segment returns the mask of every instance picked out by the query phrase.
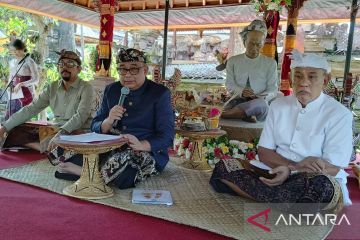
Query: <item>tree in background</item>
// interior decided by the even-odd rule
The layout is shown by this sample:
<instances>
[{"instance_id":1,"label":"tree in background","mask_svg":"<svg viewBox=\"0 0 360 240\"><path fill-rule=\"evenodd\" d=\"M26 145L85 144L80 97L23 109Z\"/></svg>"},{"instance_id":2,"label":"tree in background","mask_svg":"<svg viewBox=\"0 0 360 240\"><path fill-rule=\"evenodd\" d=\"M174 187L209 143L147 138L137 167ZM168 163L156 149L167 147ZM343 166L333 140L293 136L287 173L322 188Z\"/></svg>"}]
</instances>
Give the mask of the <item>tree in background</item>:
<instances>
[{"instance_id":1,"label":"tree in background","mask_svg":"<svg viewBox=\"0 0 360 240\"><path fill-rule=\"evenodd\" d=\"M46 73L44 65L44 59L47 55L46 48L46 40L55 22L53 19L10 9L6 8L0 7L0 28L8 38L9 42L17 38L24 40L26 43L28 50L31 54L31 56L38 65L40 74L39 84L36 92L38 92L42 89L43 83L46 78ZM2 80L7 80L6 70L8 73L8 63L10 59L8 49L6 46L0 53L0 57L2 58L0 70L0 75L4 76Z\"/></svg>"}]
</instances>

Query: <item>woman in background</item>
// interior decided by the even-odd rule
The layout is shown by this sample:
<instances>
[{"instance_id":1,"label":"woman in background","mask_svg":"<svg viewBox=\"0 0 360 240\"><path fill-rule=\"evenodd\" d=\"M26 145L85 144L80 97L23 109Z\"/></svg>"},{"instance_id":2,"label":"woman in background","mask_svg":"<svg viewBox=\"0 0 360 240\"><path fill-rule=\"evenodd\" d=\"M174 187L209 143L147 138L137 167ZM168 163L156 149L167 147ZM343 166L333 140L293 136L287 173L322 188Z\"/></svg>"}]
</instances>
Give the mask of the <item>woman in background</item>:
<instances>
[{"instance_id":1,"label":"woman in background","mask_svg":"<svg viewBox=\"0 0 360 240\"><path fill-rule=\"evenodd\" d=\"M34 85L38 82L39 78L39 74L37 69L37 65L32 58L27 56L22 67L20 62L26 55L27 51L25 43L18 39L16 39L11 43L10 48L10 53L16 58L10 61L10 67L9 82L15 76L13 83L13 93L16 93L21 90L23 94L23 98L17 99L12 99L9 105L7 113L6 118L7 119L14 113L18 111L23 107L31 103L33 99L33 97L35 90ZM19 71L16 75L16 73L19 69Z\"/></svg>"}]
</instances>

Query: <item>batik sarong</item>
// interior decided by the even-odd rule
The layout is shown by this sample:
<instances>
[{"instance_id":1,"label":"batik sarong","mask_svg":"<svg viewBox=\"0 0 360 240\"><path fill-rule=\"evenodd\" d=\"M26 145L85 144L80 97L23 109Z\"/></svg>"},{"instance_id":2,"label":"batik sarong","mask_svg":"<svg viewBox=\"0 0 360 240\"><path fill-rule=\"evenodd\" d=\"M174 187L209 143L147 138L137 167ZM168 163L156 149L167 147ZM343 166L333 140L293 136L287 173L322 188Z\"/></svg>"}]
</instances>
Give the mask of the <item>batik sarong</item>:
<instances>
[{"instance_id":1,"label":"batik sarong","mask_svg":"<svg viewBox=\"0 0 360 240\"><path fill-rule=\"evenodd\" d=\"M106 184L111 182L124 172L126 168L130 167L136 170L136 175L134 180L134 184L142 181L149 177L158 173L155 167L155 159L151 156L149 152L137 151L131 150L133 149L123 147L123 148L113 150L103 159L100 158L101 162L101 172L104 180Z\"/></svg>"},{"instance_id":2,"label":"batik sarong","mask_svg":"<svg viewBox=\"0 0 360 240\"><path fill-rule=\"evenodd\" d=\"M281 206L287 206L288 209L283 209L289 211L295 207L296 203L312 203L312 206L317 206L318 209L312 209L312 211L328 210L337 208L340 203L342 206L342 196L340 186L334 177L318 173L301 173L291 174L287 180L281 185L271 187L265 184L259 179L259 175L251 171L245 169L237 159L220 160L216 165L210 180L210 183L216 191L236 195L236 193L227 185L220 180L223 179L228 181L234 184L256 201L264 203L285 203Z\"/></svg>"}]
</instances>

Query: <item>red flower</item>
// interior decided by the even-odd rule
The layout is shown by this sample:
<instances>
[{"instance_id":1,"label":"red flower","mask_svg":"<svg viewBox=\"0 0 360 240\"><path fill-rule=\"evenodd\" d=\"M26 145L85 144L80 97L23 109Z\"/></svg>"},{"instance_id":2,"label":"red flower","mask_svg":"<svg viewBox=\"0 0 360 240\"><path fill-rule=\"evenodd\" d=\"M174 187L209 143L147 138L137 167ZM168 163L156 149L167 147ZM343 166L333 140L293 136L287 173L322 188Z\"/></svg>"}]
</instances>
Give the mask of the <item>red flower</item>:
<instances>
[{"instance_id":1,"label":"red flower","mask_svg":"<svg viewBox=\"0 0 360 240\"><path fill-rule=\"evenodd\" d=\"M212 108L209 113L208 116L210 118L212 118L220 115L221 114L220 110L216 108Z\"/></svg>"},{"instance_id":2,"label":"red flower","mask_svg":"<svg viewBox=\"0 0 360 240\"><path fill-rule=\"evenodd\" d=\"M286 2L285 1L281 1L280 4L281 6L285 6L286 4Z\"/></svg>"},{"instance_id":3,"label":"red flower","mask_svg":"<svg viewBox=\"0 0 360 240\"><path fill-rule=\"evenodd\" d=\"M191 141L188 146L189 151L191 152L193 149L193 143Z\"/></svg>"},{"instance_id":4,"label":"red flower","mask_svg":"<svg viewBox=\"0 0 360 240\"><path fill-rule=\"evenodd\" d=\"M256 152L254 151L250 151L246 153L246 158L249 160L254 160L256 156Z\"/></svg>"},{"instance_id":5,"label":"red flower","mask_svg":"<svg viewBox=\"0 0 360 240\"><path fill-rule=\"evenodd\" d=\"M219 148L214 148L214 156L216 157L220 157L221 155L221 149Z\"/></svg>"},{"instance_id":6,"label":"red flower","mask_svg":"<svg viewBox=\"0 0 360 240\"><path fill-rule=\"evenodd\" d=\"M188 147L190 142L189 139L185 138L184 138L182 143L184 148L187 148Z\"/></svg>"},{"instance_id":7,"label":"red flower","mask_svg":"<svg viewBox=\"0 0 360 240\"><path fill-rule=\"evenodd\" d=\"M224 160L231 159L231 156L227 155L223 155L221 158L221 160Z\"/></svg>"}]
</instances>

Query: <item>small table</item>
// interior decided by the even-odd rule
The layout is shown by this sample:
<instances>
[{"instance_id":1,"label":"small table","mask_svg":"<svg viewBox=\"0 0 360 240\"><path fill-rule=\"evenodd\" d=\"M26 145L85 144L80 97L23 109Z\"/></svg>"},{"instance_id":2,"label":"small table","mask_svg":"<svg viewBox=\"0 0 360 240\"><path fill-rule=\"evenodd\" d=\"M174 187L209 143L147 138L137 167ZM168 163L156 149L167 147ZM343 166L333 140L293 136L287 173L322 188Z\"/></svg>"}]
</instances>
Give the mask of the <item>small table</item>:
<instances>
[{"instance_id":1,"label":"small table","mask_svg":"<svg viewBox=\"0 0 360 240\"><path fill-rule=\"evenodd\" d=\"M192 138L193 142L193 147L191 153L191 160L189 161L184 162L183 166L187 168L199 170L212 170L212 169L207 162L206 157L205 159L205 154L203 154L202 149L203 143L206 139L215 138L226 134L226 131L222 130L216 130L197 132L193 131L189 131L178 129L176 129L176 133L184 137L187 137Z\"/></svg>"},{"instance_id":2,"label":"small table","mask_svg":"<svg viewBox=\"0 0 360 240\"><path fill-rule=\"evenodd\" d=\"M98 199L107 198L113 196L113 190L105 184L103 180L99 171L99 154L107 152L120 147L125 144L128 140L121 138L116 140L88 143L75 142L56 139L54 143L63 148L83 155L83 161L82 172L80 178L76 182L71 185L64 188L62 192L66 195L83 199Z\"/></svg>"}]
</instances>

